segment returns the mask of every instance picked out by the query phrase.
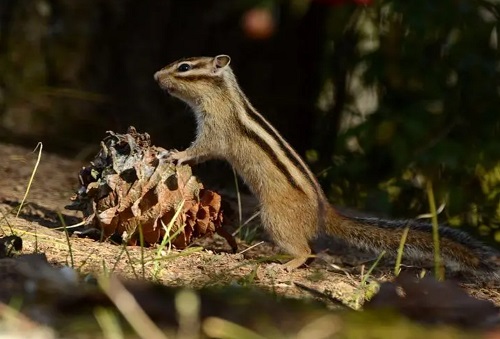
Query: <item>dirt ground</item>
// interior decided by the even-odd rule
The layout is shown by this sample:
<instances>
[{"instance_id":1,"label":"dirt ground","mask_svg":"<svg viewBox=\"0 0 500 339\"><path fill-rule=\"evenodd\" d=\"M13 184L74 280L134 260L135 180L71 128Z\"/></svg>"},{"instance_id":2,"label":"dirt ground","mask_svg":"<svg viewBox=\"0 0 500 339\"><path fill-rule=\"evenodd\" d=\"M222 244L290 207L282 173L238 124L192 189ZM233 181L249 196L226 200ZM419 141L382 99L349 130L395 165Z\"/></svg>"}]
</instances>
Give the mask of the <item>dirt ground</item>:
<instances>
[{"instance_id":1,"label":"dirt ground","mask_svg":"<svg viewBox=\"0 0 500 339\"><path fill-rule=\"evenodd\" d=\"M293 286L292 282L298 282L322 291L328 290L337 298L348 301L347 296L355 295L360 281L356 274L352 275L343 271L332 272L318 268L302 269L287 273L279 269L272 263L255 263L259 259L279 255L277 249L267 242L254 241L261 244L247 251L251 245L239 241L240 254L230 254L230 249L225 240L217 235L194 244L204 246L202 250L187 255L173 250L166 255L160 275L156 277L159 282L172 286L187 286L198 287L216 284L224 284L247 279L254 275L253 282L258 285L276 290L283 294L300 297L307 293ZM27 202L18 218L8 215L9 227L22 234L25 252L35 251L35 238L38 238L37 250L46 254L50 262L56 265L68 265L70 260L67 242L63 231L53 229L62 226L58 213L62 215L68 226L80 222L78 213L63 209L78 186L77 175L79 170L85 163L64 159L43 151L41 161L30 190ZM0 206L2 213L6 213L19 205L23 197L35 164L37 155L30 150L15 146L0 145L0 157L4 160L0 166ZM71 242L74 264L84 273L102 271L104 263L109 268L114 267L116 273L131 278L142 276L141 267L134 268L124 254L120 260L121 247L107 242L101 243L90 239L73 236ZM249 211L244 214L244 218L253 213L255 203L251 197L244 197L243 201L250 205L243 208ZM139 247L129 247L127 250L130 256L138 262L141 251ZM144 256L154 258L157 254L155 248L144 248ZM152 270L146 266L145 277L151 278ZM234 231L234 225L226 225L229 230ZM4 231L8 234L9 230L4 227ZM228 197L233 203L234 198Z\"/></svg>"},{"instance_id":2,"label":"dirt ground","mask_svg":"<svg viewBox=\"0 0 500 339\"><path fill-rule=\"evenodd\" d=\"M170 250L159 254L157 248L126 247L108 242L100 242L74 235L69 236L69 245L62 227L61 217L68 226L81 222L80 214L63 209L78 186L77 173L85 163L59 157L44 150L26 201L18 217L15 213L23 198L36 162L37 152L13 145L0 144L0 226L5 235L16 234L23 239L23 253L45 253L49 263L57 267L73 266L83 276L96 276L104 272L110 272L131 279L143 278L169 286L198 288L210 286L247 285L261 287L276 294L299 299L318 299L333 306L342 304L355 308L360 306L374 284L363 284L362 281L375 258L369 254L356 253L349 249L341 249L338 257L327 263L316 263L310 267L287 272L278 267L276 257L279 253L275 247L258 236L249 245L238 238L239 253L231 255L229 245L219 236L204 239L183 251ZM462 285L471 296L500 305L500 291L495 287L476 286L470 282ZM380 282L393 278L390 265L381 265L376 268L368 280ZM244 220L254 212L256 202L250 197L244 196ZM235 212L228 214L226 228L234 232ZM9 296L9 286L1 283L1 296ZM229 204L235 206L235 197L223 196Z\"/></svg>"}]
</instances>

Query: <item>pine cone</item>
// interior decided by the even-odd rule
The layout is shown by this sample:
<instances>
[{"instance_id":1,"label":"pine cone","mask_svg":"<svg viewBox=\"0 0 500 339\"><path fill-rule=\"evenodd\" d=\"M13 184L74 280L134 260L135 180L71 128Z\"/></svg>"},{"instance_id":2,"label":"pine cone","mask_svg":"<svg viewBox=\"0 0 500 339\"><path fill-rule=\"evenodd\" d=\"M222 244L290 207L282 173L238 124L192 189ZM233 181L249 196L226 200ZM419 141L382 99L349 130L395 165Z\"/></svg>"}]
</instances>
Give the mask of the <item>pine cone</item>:
<instances>
[{"instance_id":1,"label":"pine cone","mask_svg":"<svg viewBox=\"0 0 500 339\"><path fill-rule=\"evenodd\" d=\"M80 188L66 209L82 211L86 227L98 229L102 232L102 239L106 239L113 235L119 235L129 244L137 244L139 240L139 232L142 231L145 243L152 244L160 241L167 235L170 241L177 249L183 249L196 239L216 232L225 237L235 252L237 248L235 240L222 226L221 198L219 194L205 189L193 174L189 165L177 166L167 159L168 151L160 147L152 146L148 133L139 134L134 127L129 127L127 134L120 134L110 131L101 143L101 149L89 166L83 168L79 174Z\"/></svg>"}]
</instances>

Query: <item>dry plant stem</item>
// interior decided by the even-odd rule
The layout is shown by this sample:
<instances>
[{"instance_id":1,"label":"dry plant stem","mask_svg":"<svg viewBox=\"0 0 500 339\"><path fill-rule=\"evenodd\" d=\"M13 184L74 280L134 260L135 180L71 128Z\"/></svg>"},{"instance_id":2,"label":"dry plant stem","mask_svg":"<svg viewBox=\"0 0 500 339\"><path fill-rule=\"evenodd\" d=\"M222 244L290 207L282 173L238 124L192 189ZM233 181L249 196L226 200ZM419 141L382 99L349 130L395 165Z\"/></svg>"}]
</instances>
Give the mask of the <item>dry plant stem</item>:
<instances>
[{"instance_id":1,"label":"dry plant stem","mask_svg":"<svg viewBox=\"0 0 500 339\"><path fill-rule=\"evenodd\" d=\"M178 330L177 337L185 339L195 339L199 338L200 328L200 310L201 304L199 296L195 291L187 290L180 290L175 296L175 307L177 312L178 326Z\"/></svg>"},{"instance_id":2,"label":"dry plant stem","mask_svg":"<svg viewBox=\"0 0 500 339\"><path fill-rule=\"evenodd\" d=\"M90 258L95 255L98 249L96 248L94 248L88 255L80 264L75 271L80 272L82 271L84 267L87 263Z\"/></svg>"},{"instance_id":3,"label":"dry plant stem","mask_svg":"<svg viewBox=\"0 0 500 339\"><path fill-rule=\"evenodd\" d=\"M82 226L86 225L85 224L85 221L81 221L83 222L79 222L79 223L67 226L65 225L60 227L52 228L54 230L67 229L76 228Z\"/></svg>"},{"instance_id":4,"label":"dry plant stem","mask_svg":"<svg viewBox=\"0 0 500 339\"><path fill-rule=\"evenodd\" d=\"M428 179L426 186L431 216L432 214L432 223L434 251L434 265L435 275L438 280L444 280L444 273L440 255L439 232L438 227L439 227L437 218L437 214L434 195L433 191L432 182Z\"/></svg>"},{"instance_id":5,"label":"dry plant stem","mask_svg":"<svg viewBox=\"0 0 500 339\"><path fill-rule=\"evenodd\" d=\"M130 294L117 278L112 278L104 280L99 278L99 284L106 294L129 323L140 337L146 339L167 339L167 336L156 326L139 305L131 293Z\"/></svg>"},{"instance_id":6,"label":"dry plant stem","mask_svg":"<svg viewBox=\"0 0 500 339\"><path fill-rule=\"evenodd\" d=\"M151 259L145 263L153 262L154 263L158 261L167 260L173 260L177 258L182 257L188 256L195 253L203 251L205 249L202 247L189 247L180 251L174 252L174 254L171 254L165 257L159 258L160 259L155 258Z\"/></svg>"},{"instance_id":7,"label":"dry plant stem","mask_svg":"<svg viewBox=\"0 0 500 339\"><path fill-rule=\"evenodd\" d=\"M218 338L230 338L253 339L268 339L250 330L232 322L220 318L212 317L208 317L203 323L202 327L204 331L209 337Z\"/></svg>"},{"instance_id":8,"label":"dry plant stem","mask_svg":"<svg viewBox=\"0 0 500 339\"><path fill-rule=\"evenodd\" d=\"M126 244L122 244L121 249L117 257L116 258L115 262L111 270L111 273L114 273L116 270L117 266L120 261L122 256L126 249ZM137 275L136 278L138 278Z\"/></svg>"},{"instance_id":9,"label":"dry plant stem","mask_svg":"<svg viewBox=\"0 0 500 339\"><path fill-rule=\"evenodd\" d=\"M238 215L239 219L238 219L240 229L242 226L242 209L241 198L238 181L237 175L235 170L233 166L232 168L233 174L237 196L238 210Z\"/></svg>"},{"instance_id":10,"label":"dry plant stem","mask_svg":"<svg viewBox=\"0 0 500 339\"><path fill-rule=\"evenodd\" d=\"M24 315L15 308L9 305L0 302L0 316L5 319L11 320L20 321L31 323L31 320Z\"/></svg>"},{"instance_id":11,"label":"dry plant stem","mask_svg":"<svg viewBox=\"0 0 500 339\"><path fill-rule=\"evenodd\" d=\"M6 214L2 213L2 211L0 211L2 218L0 218L0 222L3 222L5 219L5 221L11 232L12 234L13 232L12 228L7 218ZM3 235L6 235L6 233L3 229L1 225L0 226L0 230Z\"/></svg>"},{"instance_id":12,"label":"dry plant stem","mask_svg":"<svg viewBox=\"0 0 500 339\"><path fill-rule=\"evenodd\" d=\"M12 228L12 233L15 234L17 233L18 236L22 238L23 236L28 235L30 236L43 238L55 240L53 241L60 244L65 244L66 242L59 239L57 239L50 235L39 234L38 236L36 232L31 232L17 228Z\"/></svg>"},{"instance_id":13,"label":"dry plant stem","mask_svg":"<svg viewBox=\"0 0 500 339\"><path fill-rule=\"evenodd\" d=\"M27 328L28 326L32 329L41 328L43 325L37 323L19 311L15 308L9 305L0 302L0 316L2 319L2 325L4 336L6 332L4 328L5 324L18 324L18 327L22 327ZM7 335L4 337L6 338L9 336Z\"/></svg>"},{"instance_id":14,"label":"dry plant stem","mask_svg":"<svg viewBox=\"0 0 500 339\"><path fill-rule=\"evenodd\" d=\"M242 224L231 234L233 237L237 235L242 229L245 226L260 215L260 211L257 211L251 216Z\"/></svg>"},{"instance_id":15,"label":"dry plant stem","mask_svg":"<svg viewBox=\"0 0 500 339\"><path fill-rule=\"evenodd\" d=\"M139 226L139 236L140 246L141 260L142 278L143 279L145 279L145 269L144 250L145 244L144 239L144 235L142 227L142 223L139 223L138 228Z\"/></svg>"},{"instance_id":16,"label":"dry plant stem","mask_svg":"<svg viewBox=\"0 0 500 339\"><path fill-rule=\"evenodd\" d=\"M128 261L132 270L133 274L136 279L139 279L139 277L136 271L134 266L132 256L131 258L130 253L127 249L126 244L124 244L124 249L127 256ZM145 268L143 264L142 270L143 268L143 273ZM143 254L142 257L143 259ZM143 278L144 280L144 277Z\"/></svg>"},{"instance_id":17,"label":"dry plant stem","mask_svg":"<svg viewBox=\"0 0 500 339\"><path fill-rule=\"evenodd\" d=\"M68 231L66 227L65 228L66 225L63 218L61 213L58 212L58 217L60 221L63 226L64 231L66 240L68 247L69 254L70 256L71 268L73 268L75 267L74 260L71 243Z\"/></svg>"},{"instance_id":18,"label":"dry plant stem","mask_svg":"<svg viewBox=\"0 0 500 339\"><path fill-rule=\"evenodd\" d=\"M121 339L125 337L119 323L119 321L116 316L113 312L107 309L98 307L100 308L95 308L94 315L98 323L102 330L104 338L109 339Z\"/></svg>"},{"instance_id":19,"label":"dry plant stem","mask_svg":"<svg viewBox=\"0 0 500 339\"><path fill-rule=\"evenodd\" d=\"M333 314L331 315L326 315L316 319L306 325L298 332L296 337L297 339L316 338L333 338L337 337L342 327L341 323L338 316Z\"/></svg>"},{"instance_id":20,"label":"dry plant stem","mask_svg":"<svg viewBox=\"0 0 500 339\"><path fill-rule=\"evenodd\" d=\"M41 156L43 148L43 143L39 142L33 152L35 152L39 147L38 157L28 183L28 185L18 210L16 214L16 218L18 217L21 210L28 195L37 170L41 159Z\"/></svg>"},{"instance_id":21,"label":"dry plant stem","mask_svg":"<svg viewBox=\"0 0 500 339\"><path fill-rule=\"evenodd\" d=\"M239 252L239 254L241 254L245 253L245 252L250 250L264 243L264 241L261 241L257 243Z\"/></svg>"},{"instance_id":22,"label":"dry plant stem","mask_svg":"<svg viewBox=\"0 0 500 339\"><path fill-rule=\"evenodd\" d=\"M417 216L416 219L425 219L432 218L432 213L426 213ZM437 215L441 214L444 210L446 206L446 202L442 202L440 206L437 209L436 215L437 213Z\"/></svg>"}]
</instances>

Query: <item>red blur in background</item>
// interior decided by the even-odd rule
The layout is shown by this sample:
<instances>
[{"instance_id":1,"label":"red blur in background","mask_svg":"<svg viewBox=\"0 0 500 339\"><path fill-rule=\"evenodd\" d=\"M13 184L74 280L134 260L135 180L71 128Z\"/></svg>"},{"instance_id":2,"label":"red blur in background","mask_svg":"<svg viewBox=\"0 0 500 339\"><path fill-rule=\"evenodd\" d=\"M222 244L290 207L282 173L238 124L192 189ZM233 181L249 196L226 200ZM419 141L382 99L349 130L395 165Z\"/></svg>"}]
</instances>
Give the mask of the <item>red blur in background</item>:
<instances>
[{"instance_id":1,"label":"red blur in background","mask_svg":"<svg viewBox=\"0 0 500 339\"><path fill-rule=\"evenodd\" d=\"M248 37L252 39L259 40L268 39L274 34L276 25L274 16L269 8L257 7L247 11L243 16L241 22L243 30ZM373 3L373 0L310 0L313 2L331 6L339 6L348 4L363 5L369 5Z\"/></svg>"},{"instance_id":2,"label":"red blur in background","mask_svg":"<svg viewBox=\"0 0 500 339\"><path fill-rule=\"evenodd\" d=\"M267 39L271 37L274 33L275 29L275 20L270 10L266 8L261 8L257 7L247 11L242 18L242 26L245 33L249 38L257 40Z\"/></svg>"}]
</instances>

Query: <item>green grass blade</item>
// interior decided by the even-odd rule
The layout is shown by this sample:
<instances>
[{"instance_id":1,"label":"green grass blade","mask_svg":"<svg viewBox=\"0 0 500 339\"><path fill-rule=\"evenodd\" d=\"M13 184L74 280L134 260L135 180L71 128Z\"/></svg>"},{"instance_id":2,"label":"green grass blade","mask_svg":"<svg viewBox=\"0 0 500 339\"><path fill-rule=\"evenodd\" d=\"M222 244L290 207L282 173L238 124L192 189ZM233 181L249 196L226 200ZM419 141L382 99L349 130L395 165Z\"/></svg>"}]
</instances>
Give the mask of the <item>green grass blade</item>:
<instances>
[{"instance_id":1,"label":"green grass blade","mask_svg":"<svg viewBox=\"0 0 500 339\"><path fill-rule=\"evenodd\" d=\"M401 237L400 244L398 249L395 267L394 272L395 276L399 275L401 269L400 268L402 260L403 253L404 251L404 246L406 242L407 236L409 231L409 227L406 227L403 232L402 236Z\"/></svg>"}]
</instances>

